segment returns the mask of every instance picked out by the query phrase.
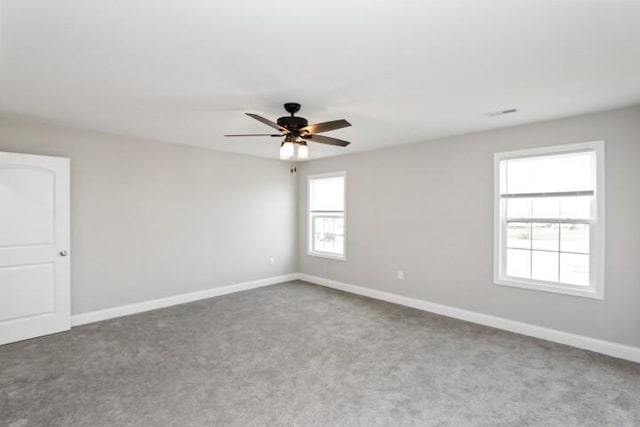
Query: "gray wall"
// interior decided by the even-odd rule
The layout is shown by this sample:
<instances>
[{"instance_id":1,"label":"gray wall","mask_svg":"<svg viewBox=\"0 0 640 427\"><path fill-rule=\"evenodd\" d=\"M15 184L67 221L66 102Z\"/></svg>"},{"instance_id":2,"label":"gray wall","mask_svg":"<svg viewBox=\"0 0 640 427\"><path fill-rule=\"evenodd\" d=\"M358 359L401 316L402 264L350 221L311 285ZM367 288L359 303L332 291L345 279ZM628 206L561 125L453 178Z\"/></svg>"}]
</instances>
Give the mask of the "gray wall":
<instances>
[{"instance_id":1,"label":"gray wall","mask_svg":"<svg viewBox=\"0 0 640 427\"><path fill-rule=\"evenodd\" d=\"M295 178L289 172L288 166L278 161L175 145L137 140L0 118L0 151L71 157L72 275L72 314L80 313L178 294L295 272L296 268L295 210ZM271 256L276 256L275 266L268 263Z\"/></svg>"},{"instance_id":2,"label":"gray wall","mask_svg":"<svg viewBox=\"0 0 640 427\"><path fill-rule=\"evenodd\" d=\"M631 108L456 137L388 149L308 162L299 169L299 271L308 274L578 334L640 347L640 107ZM493 259L493 156L494 152L605 139L606 177L606 259L605 300L597 300L494 285L492 277ZM339 261L313 257L306 254L306 176L310 174L347 170L347 260ZM396 278L397 269L404 269L405 279L401 281Z\"/></svg>"}]
</instances>

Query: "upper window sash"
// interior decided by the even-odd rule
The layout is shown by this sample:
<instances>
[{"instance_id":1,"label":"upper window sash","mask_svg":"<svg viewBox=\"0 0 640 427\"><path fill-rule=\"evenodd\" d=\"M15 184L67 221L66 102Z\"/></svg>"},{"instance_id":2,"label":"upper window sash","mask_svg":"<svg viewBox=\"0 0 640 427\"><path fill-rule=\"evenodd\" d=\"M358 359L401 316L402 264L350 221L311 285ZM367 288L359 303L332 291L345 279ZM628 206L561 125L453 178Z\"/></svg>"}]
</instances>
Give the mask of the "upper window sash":
<instances>
[{"instance_id":1,"label":"upper window sash","mask_svg":"<svg viewBox=\"0 0 640 427\"><path fill-rule=\"evenodd\" d=\"M518 197L548 197L554 194L564 193L569 196L578 194L583 191L594 191L597 185L597 179L596 150L583 144L579 144L565 150L534 150L524 153L513 152L500 157L500 195L522 195ZM570 174L564 173L567 168L572 169Z\"/></svg>"}]
</instances>

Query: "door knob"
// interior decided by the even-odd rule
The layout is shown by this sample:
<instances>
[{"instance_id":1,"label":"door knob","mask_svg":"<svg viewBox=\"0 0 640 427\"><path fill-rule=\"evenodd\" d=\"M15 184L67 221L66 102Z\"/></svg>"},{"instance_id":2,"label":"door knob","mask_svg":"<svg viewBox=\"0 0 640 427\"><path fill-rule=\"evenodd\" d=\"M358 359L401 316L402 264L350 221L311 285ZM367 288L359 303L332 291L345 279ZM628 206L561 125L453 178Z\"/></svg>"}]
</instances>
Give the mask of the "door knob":
<instances>
[{"instance_id":1,"label":"door knob","mask_svg":"<svg viewBox=\"0 0 640 427\"><path fill-rule=\"evenodd\" d=\"M68 252L64 250L59 252L60 256L64 256L63 257L68 255Z\"/></svg>"}]
</instances>

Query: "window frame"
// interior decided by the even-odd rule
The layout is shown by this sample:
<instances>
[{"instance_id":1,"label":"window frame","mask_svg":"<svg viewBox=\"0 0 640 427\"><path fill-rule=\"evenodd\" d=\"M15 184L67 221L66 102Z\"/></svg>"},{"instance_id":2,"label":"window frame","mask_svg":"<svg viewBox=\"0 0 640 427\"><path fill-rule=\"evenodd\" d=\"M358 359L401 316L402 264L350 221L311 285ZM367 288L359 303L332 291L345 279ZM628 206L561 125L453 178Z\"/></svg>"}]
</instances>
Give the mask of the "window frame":
<instances>
[{"instance_id":1,"label":"window frame","mask_svg":"<svg viewBox=\"0 0 640 427\"><path fill-rule=\"evenodd\" d=\"M605 145L604 141L589 142L548 146L530 149L494 153L494 284L499 285L598 299L604 300L605 231ZM506 275L506 245L507 227L506 214L501 195L501 161L513 159L551 155L576 153L592 150L595 154L595 171L596 177L592 205L592 211L593 217L588 221L590 225L589 272L589 287L533 279L519 278ZM576 219L570 219L565 222L569 222Z\"/></svg>"},{"instance_id":2,"label":"window frame","mask_svg":"<svg viewBox=\"0 0 640 427\"><path fill-rule=\"evenodd\" d=\"M342 261L346 261L347 245L347 211L346 196L347 184L346 171L335 172L307 175L307 255L312 256ZM324 211L312 211L311 206L311 187L312 181L316 179L334 178L337 177L343 177L343 210L335 212L327 212L332 216L340 216L338 212L342 212L341 217L343 218L343 251L342 255L338 255L331 253L314 250L313 245L313 233L314 229L313 220L314 213Z\"/></svg>"}]
</instances>

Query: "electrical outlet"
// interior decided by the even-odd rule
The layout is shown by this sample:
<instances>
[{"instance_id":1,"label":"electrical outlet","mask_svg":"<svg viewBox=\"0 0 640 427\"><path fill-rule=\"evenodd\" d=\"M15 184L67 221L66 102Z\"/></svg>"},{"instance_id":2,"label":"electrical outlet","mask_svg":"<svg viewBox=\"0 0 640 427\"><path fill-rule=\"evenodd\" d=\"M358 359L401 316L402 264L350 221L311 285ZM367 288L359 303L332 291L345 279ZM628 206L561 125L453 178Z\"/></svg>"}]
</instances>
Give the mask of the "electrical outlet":
<instances>
[{"instance_id":1,"label":"electrical outlet","mask_svg":"<svg viewBox=\"0 0 640 427\"><path fill-rule=\"evenodd\" d=\"M404 278L404 271L402 270L397 270L397 277L399 280L403 280Z\"/></svg>"},{"instance_id":2,"label":"electrical outlet","mask_svg":"<svg viewBox=\"0 0 640 427\"><path fill-rule=\"evenodd\" d=\"M270 264L271 265L275 265L275 261L276 261L275 257L272 256L272 258L271 256L269 260Z\"/></svg>"}]
</instances>

